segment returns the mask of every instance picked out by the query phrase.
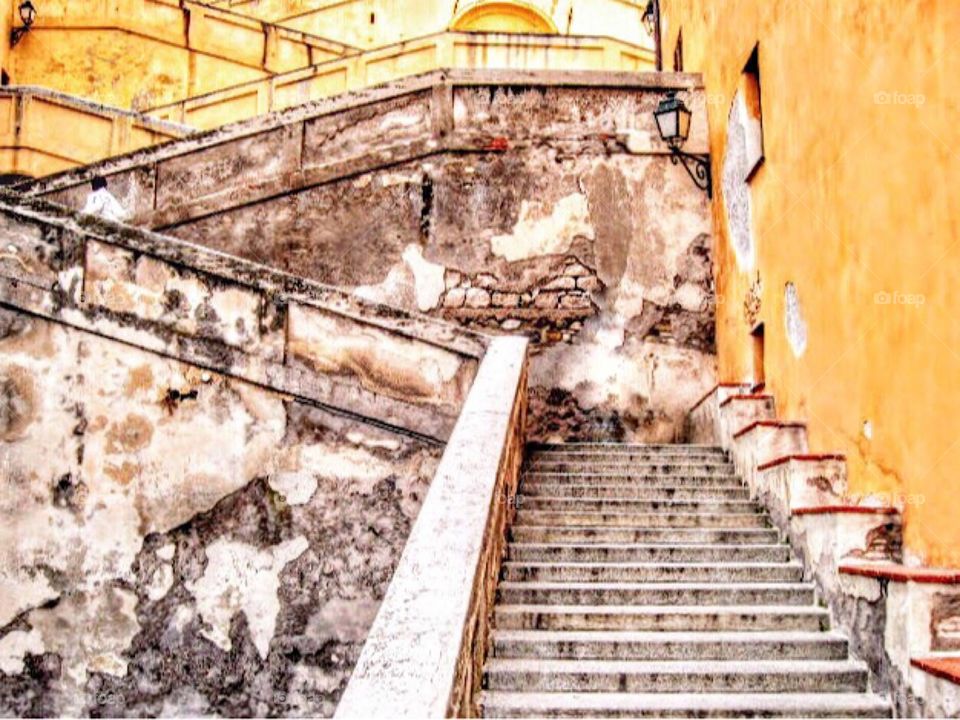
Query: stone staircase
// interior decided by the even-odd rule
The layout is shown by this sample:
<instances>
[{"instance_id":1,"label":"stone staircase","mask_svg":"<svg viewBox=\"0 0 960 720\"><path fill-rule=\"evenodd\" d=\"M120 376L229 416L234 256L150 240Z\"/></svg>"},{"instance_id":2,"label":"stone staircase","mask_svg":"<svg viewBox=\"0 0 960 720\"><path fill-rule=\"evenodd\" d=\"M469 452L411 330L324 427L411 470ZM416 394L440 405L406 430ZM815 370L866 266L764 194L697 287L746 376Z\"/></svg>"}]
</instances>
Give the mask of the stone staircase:
<instances>
[{"instance_id":1,"label":"stone staircase","mask_svg":"<svg viewBox=\"0 0 960 720\"><path fill-rule=\"evenodd\" d=\"M803 581L803 568L760 507L752 501L722 450L711 446L568 444L531 447L521 483L518 510L500 582L481 702L484 717L890 717L890 705L868 691L867 667L849 656L847 639L831 630L828 612L817 603L814 585Z\"/></svg>"}]
</instances>

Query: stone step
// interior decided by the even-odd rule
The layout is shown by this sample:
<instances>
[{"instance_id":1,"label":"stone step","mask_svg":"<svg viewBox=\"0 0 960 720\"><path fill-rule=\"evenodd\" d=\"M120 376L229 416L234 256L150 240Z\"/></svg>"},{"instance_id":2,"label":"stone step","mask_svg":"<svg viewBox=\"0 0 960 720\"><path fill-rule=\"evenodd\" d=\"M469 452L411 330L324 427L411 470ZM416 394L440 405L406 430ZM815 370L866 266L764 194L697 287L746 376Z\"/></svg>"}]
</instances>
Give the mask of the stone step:
<instances>
[{"instance_id":1,"label":"stone step","mask_svg":"<svg viewBox=\"0 0 960 720\"><path fill-rule=\"evenodd\" d=\"M531 453L527 458L527 462L550 461L558 461L625 462L629 461L644 462L677 462L706 463L729 462L729 458L725 454L709 453L698 453L627 451L620 452L598 451L547 451Z\"/></svg>"},{"instance_id":2,"label":"stone step","mask_svg":"<svg viewBox=\"0 0 960 720\"><path fill-rule=\"evenodd\" d=\"M727 462L709 463L672 463L654 462L650 463L634 462L613 463L608 462L568 461L544 461L531 462L525 466L526 470L534 472L628 472L632 474L663 475L728 475L734 472L733 464Z\"/></svg>"},{"instance_id":3,"label":"stone step","mask_svg":"<svg viewBox=\"0 0 960 720\"><path fill-rule=\"evenodd\" d=\"M525 498L533 497L603 498L657 501L690 500L749 500L749 490L742 486L677 486L649 487L642 483L616 484L609 485L525 482L521 486L519 494Z\"/></svg>"},{"instance_id":4,"label":"stone step","mask_svg":"<svg viewBox=\"0 0 960 720\"><path fill-rule=\"evenodd\" d=\"M562 452L634 452L638 451L661 452L691 452L695 453L702 452L717 454L726 454L720 446L714 445L690 444L655 444L633 443L603 442L573 442L569 443L531 443L526 446L529 453L557 451Z\"/></svg>"},{"instance_id":5,"label":"stone step","mask_svg":"<svg viewBox=\"0 0 960 720\"><path fill-rule=\"evenodd\" d=\"M595 659L668 660L799 660L803 659L840 660L848 658L848 642L842 635L828 632L794 632L772 631L748 632L660 632L496 630L492 634L492 657L509 658L523 657L532 658L584 660Z\"/></svg>"},{"instance_id":6,"label":"stone step","mask_svg":"<svg viewBox=\"0 0 960 720\"><path fill-rule=\"evenodd\" d=\"M803 576L803 567L797 560L785 563L562 563L505 561L502 568L502 577L506 581L563 582L672 582L800 582Z\"/></svg>"},{"instance_id":7,"label":"stone step","mask_svg":"<svg viewBox=\"0 0 960 720\"><path fill-rule=\"evenodd\" d=\"M623 472L598 473L594 472L545 472L525 470L521 475L523 483L548 484L621 486L650 488L669 487L681 487L694 489L707 486L712 487L745 488L742 482L735 474L717 475L664 475Z\"/></svg>"},{"instance_id":8,"label":"stone step","mask_svg":"<svg viewBox=\"0 0 960 720\"><path fill-rule=\"evenodd\" d=\"M518 561L568 562L603 562L608 563L627 562L786 562L790 557L790 547L784 544L756 545L692 544L683 546L670 544L600 544L552 543L546 544L524 543L509 543L508 548L508 559Z\"/></svg>"},{"instance_id":9,"label":"stone step","mask_svg":"<svg viewBox=\"0 0 960 720\"><path fill-rule=\"evenodd\" d=\"M854 693L751 693L536 693L483 691L480 700L482 716L492 718L566 718L589 717L646 718L887 718L891 715L890 705L875 695Z\"/></svg>"},{"instance_id":10,"label":"stone step","mask_svg":"<svg viewBox=\"0 0 960 720\"><path fill-rule=\"evenodd\" d=\"M715 500L693 501L683 500L652 501L648 500L560 497L532 497L521 495L518 500L518 507L533 510L548 510L590 512L635 512L648 513L652 512L679 513L760 513L762 509L752 500L731 501Z\"/></svg>"},{"instance_id":11,"label":"stone step","mask_svg":"<svg viewBox=\"0 0 960 720\"><path fill-rule=\"evenodd\" d=\"M508 604L617 605L715 605L736 606L769 604L799 606L812 604L815 600L813 584L799 583L713 583L707 584L685 583L635 583L502 581L498 588L498 601Z\"/></svg>"},{"instance_id":12,"label":"stone step","mask_svg":"<svg viewBox=\"0 0 960 720\"><path fill-rule=\"evenodd\" d=\"M523 507L518 511L516 520L518 524L568 526L619 526L661 528L665 527L686 528L765 528L771 526L769 518L764 514L758 512L746 513L684 513L654 512L650 513L620 512L558 511L530 509Z\"/></svg>"},{"instance_id":13,"label":"stone step","mask_svg":"<svg viewBox=\"0 0 960 720\"><path fill-rule=\"evenodd\" d=\"M605 543L671 543L677 546L705 543L730 544L777 544L780 540L779 532L775 528L723 529L673 528L610 527L542 526L527 526L514 524L511 529L511 539L516 542L535 543L565 542L572 543L592 542Z\"/></svg>"},{"instance_id":14,"label":"stone step","mask_svg":"<svg viewBox=\"0 0 960 720\"><path fill-rule=\"evenodd\" d=\"M774 630L796 630L809 631L826 630L829 626L829 615L825 609L817 607L777 606L672 606L668 607L642 606L523 605L495 605L495 627L505 629L579 630L745 631Z\"/></svg>"},{"instance_id":15,"label":"stone step","mask_svg":"<svg viewBox=\"0 0 960 720\"><path fill-rule=\"evenodd\" d=\"M485 664L484 687L491 690L539 692L658 692L671 693L751 692L780 693L819 692L862 692L867 690L868 676L865 664L850 660L828 661L811 660L721 661L670 661L503 659L492 658Z\"/></svg>"}]
</instances>

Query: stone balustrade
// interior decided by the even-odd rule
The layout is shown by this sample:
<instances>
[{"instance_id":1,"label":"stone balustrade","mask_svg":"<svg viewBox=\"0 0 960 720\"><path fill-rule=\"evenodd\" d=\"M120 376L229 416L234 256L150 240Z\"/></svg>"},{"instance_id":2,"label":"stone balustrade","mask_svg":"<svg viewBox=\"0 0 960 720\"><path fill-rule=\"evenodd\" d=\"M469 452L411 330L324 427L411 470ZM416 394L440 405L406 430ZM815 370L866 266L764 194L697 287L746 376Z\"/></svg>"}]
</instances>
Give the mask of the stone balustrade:
<instances>
[{"instance_id":1,"label":"stone balustrade","mask_svg":"<svg viewBox=\"0 0 960 720\"><path fill-rule=\"evenodd\" d=\"M492 340L444 453L421 510L335 717L342 718L429 718L477 716L476 705L497 579L506 544L506 530L512 517L522 458L526 400L526 338L503 337Z\"/></svg>"}]
</instances>

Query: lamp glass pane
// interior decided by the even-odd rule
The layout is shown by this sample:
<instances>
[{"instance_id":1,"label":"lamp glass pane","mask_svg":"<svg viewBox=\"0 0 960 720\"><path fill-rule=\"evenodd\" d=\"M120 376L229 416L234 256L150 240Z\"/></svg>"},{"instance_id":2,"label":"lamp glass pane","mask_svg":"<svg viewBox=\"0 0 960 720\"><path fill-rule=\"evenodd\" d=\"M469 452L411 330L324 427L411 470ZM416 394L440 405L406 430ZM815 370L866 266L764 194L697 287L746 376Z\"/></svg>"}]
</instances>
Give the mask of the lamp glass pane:
<instances>
[{"instance_id":1,"label":"lamp glass pane","mask_svg":"<svg viewBox=\"0 0 960 720\"><path fill-rule=\"evenodd\" d=\"M655 115L661 137L664 141L668 141L676 136L678 127L677 123L678 119L678 114L677 110L669 110Z\"/></svg>"},{"instance_id":2,"label":"lamp glass pane","mask_svg":"<svg viewBox=\"0 0 960 720\"><path fill-rule=\"evenodd\" d=\"M691 117L691 112L685 108L682 108L677 111L677 132L681 140L686 140L688 136L689 132Z\"/></svg>"}]
</instances>

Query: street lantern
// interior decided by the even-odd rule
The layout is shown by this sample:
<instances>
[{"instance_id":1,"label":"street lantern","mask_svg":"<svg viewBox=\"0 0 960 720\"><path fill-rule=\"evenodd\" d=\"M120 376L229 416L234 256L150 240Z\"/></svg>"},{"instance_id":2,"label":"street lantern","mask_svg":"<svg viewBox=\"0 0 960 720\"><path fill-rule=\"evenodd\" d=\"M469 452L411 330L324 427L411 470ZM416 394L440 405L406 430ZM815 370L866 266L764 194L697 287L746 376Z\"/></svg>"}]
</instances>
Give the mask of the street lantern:
<instances>
[{"instance_id":1,"label":"street lantern","mask_svg":"<svg viewBox=\"0 0 960 720\"><path fill-rule=\"evenodd\" d=\"M677 97L675 91L670 91L665 99L661 100L654 114L661 139L671 147L680 148L688 137L692 113L681 99Z\"/></svg>"},{"instance_id":2,"label":"street lantern","mask_svg":"<svg viewBox=\"0 0 960 720\"><path fill-rule=\"evenodd\" d=\"M661 100L653 114L661 140L670 148L672 164L681 163L696 185L707 192L708 197L712 197L712 181L709 155L700 155L682 152L681 148L688 138L692 113L675 91L670 91L665 98Z\"/></svg>"},{"instance_id":3,"label":"street lantern","mask_svg":"<svg viewBox=\"0 0 960 720\"><path fill-rule=\"evenodd\" d=\"M10 44L11 48L17 45L22 38L30 29L36 19L37 11L31 0L24 0L18 7L19 15L22 23L21 27L11 29Z\"/></svg>"},{"instance_id":4,"label":"street lantern","mask_svg":"<svg viewBox=\"0 0 960 720\"><path fill-rule=\"evenodd\" d=\"M655 0L648 0L648 1L641 19L642 24L650 36L653 37L656 27L657 21L656 17Z\"/></svg>"},{"instance_id":5,"label":"street lantern","mask_svg":"<svg viewBox=\"0 0 960 720\"><path fill-rule=\"evenodd\" d=\"M31 0L26 0L20 4L18 9L21 20L24 25L28 27L32 26L37 14L35 6L32 4Z\"/></svg>"}]
</instances>

